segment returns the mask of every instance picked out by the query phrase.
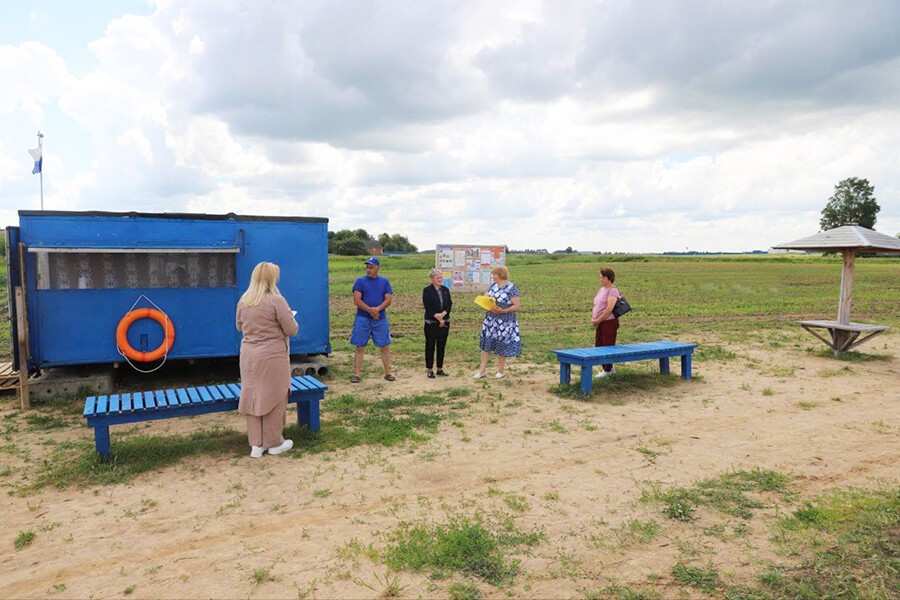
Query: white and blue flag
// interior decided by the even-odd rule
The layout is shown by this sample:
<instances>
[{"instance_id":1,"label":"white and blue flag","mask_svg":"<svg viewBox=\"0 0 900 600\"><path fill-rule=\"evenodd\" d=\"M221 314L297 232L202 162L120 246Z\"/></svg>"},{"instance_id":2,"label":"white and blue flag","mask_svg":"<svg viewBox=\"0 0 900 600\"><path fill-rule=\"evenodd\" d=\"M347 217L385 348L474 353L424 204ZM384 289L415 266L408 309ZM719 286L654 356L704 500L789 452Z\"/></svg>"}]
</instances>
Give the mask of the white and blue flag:
<instances>
[{"instance_id":1,"label":"white and blue flag","mask_svg":"<svg viewBox=\"0 0 900 600\"><path fill-rule=\"evenodd\" d=\"M32 174L36 174L41 173L42 169L42 147L38 147L33 149L28 150L34 160L34 166Z\"/></svg>"}]
</instances>

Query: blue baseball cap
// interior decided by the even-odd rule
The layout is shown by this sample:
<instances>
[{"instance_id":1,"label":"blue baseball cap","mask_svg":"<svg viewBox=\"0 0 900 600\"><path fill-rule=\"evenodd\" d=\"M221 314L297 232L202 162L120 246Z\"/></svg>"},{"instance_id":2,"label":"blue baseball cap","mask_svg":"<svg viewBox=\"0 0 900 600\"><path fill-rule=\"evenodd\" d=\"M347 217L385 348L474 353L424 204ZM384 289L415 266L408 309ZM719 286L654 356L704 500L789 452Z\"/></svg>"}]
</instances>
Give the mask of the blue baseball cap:
<instances>
[{"instance_id":1,"label":"blue baseball cap","mask_svg":"<svg viewBox=\"0 0 900 600\"><path fill-rule=\"evenodd\" d=\"M380 266L380 262L378 258L376 257L369 257L364 263L365 265L369 265Z\"/></svg>"}]
</instances>

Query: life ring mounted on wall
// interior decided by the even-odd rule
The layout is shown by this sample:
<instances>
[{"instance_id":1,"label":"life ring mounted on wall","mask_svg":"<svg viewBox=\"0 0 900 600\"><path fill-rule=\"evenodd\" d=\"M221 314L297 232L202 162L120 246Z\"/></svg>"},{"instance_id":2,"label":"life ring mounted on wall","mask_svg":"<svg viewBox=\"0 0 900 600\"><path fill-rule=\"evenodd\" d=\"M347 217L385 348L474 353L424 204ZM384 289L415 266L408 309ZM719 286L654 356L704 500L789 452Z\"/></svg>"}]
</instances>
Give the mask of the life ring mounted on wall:
<instances>
[{"instance_id":1,"label":"life ring mounted on wall","mask_svg":"<svg viewBox=\"0 0 900 600\"><path fill-rule=\"evenodd\" d=\"M174 343L175 337L175 326L165 313L155 308L139 308L131 310L119 321L116 332L116 341L119 351L123 356L139 362L153 362L167 355ZM131 325L136 321L143 318L149 318L155 320L163 327L164 337L161 345L151 352L141 352L133 348L128 341L127 333Z\"/></svg>"}]
</instances>

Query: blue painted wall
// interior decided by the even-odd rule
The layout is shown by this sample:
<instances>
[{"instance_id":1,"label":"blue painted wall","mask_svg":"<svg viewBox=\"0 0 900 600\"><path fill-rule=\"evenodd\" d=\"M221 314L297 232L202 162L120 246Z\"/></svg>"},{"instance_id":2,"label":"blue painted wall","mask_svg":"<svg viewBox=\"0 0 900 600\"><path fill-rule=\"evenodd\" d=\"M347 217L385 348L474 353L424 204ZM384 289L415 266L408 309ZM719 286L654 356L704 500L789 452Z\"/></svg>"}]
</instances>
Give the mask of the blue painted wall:
<instances>
[{"instance_id":1,"label":"blue painted wall","mask_svg":"<svg viewBox=\"0 0 900 600\"><path fill-rule=\"evenodd\" d=\"M297 314L301 332L290 341L291 354L330 354L328 288L327 219L173 214L100 213L21 211L18 235L26 247L25 268L30 349L29 368L82 364L124 362L116 348L115 333L118 322L143 293L169 315L176 328L176 338L168 359L238 356L241 337L234 324L237 299L246 290L252 270L259 261L271 261L281 266L280 290ZM84 289L37 289L37 254L26 249L37 248L101 248L235 249L235 285L227 287ZM153 350L162 342L163 328L150 319L141 319L129 328L129 343L138 350ZM137 306L151 307L144 299Z\"/></svg>"}]
</instances>

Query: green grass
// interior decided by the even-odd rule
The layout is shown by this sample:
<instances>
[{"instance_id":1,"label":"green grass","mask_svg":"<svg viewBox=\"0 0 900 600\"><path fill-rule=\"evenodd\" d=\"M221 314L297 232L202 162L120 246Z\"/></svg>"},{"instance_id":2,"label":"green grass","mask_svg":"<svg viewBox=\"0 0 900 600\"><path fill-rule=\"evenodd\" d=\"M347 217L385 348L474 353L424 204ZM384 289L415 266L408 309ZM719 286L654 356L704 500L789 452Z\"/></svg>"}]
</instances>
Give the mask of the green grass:
<instances>
[{"instance_id":1,"label":"green grass","mask_svg":"<svg viewBox=\"0 0 900 600\"><path fill-rule=\"evenodd\" d=\"M520 561L509 556L509 551L521 545L534 545L543 539L543 533L522 533L509 521L492 526L477 515L473 517L456 516L442 524L402 524L393 534L393 541L382 551L382 558L387 566L395 570L429 571L434 578L445 578L454 573L476 577L497 587L509 581L518 573Z\"/></svg>"},{"instance_id":2,"label":"green grass","mask_svg":"<svg viewBox=\"0 0 900 600\"><path fill-rule=\"evenodd\" d=\"M32 530L28 530L26 531L21 531L17 536L14 541L14 546L17 550L29 545L34 541L35 536L35 532Z\"/></svg>"},{"instance_id":3,"label":"green grass","mask_svg":"<svg viewBox=\"0 0 900 600\"><path fill-rule=\"evenodd\" d=\"M577 383L565 384L558 384L550 387L549 392L561 398L582 400L591 399L615 402L621 398L638 398L638 392L645 392L676 385L680 380L678 376L673 374L665 375L655 372L647 372L618 368L615 376L594 380L590 396L585 396L580 389L580 374L576 368L571 378Z\"/></svg>"},{"instance_id":4,"label":"green grass","mask_svg":"<svg viewBox=\"0 0 900 600\"><path fill-rule=\"evenodd\" d=\"M695 567L679 562L672 567L671 573L674 579L683 584L701 591L708 594L715 592L720 583L717 571L713 567L703 568Z\"/></svg>"},{"instance_id":5,"label":"green grass","mask_svg":"<svg viewBox=\"0 0 900 600\"><path fill-rule=\"evenodd\" d=\"M754 469L750 471L737 471L726 473L716 478L703 480L690 487L677 487L666 490L655 488L651 491L642 493L642 501L654 501L663 503L663 514L672 519L686 522L696 519L696 509L700 507L710 508L729 516L745 519L751 518L754 510L767 506L764 502L747 494L775 493L784 496L790 492L790 476L771 471Z\"/></svg>"},{"instance_id":6,"label":"green grass","mask_svg":"<svg viewBox=\"0 0 900 600\"><path fill-rule=\"evenodd\" d=\"M72 486L102 485L122 483L141 473L158 470L191 456L212 454L243 455L248 450L246 434L229 428L214 428L183 435L153 436L149 435L113 434L111 461L102 462L97 454L92 440L64 441L55 446L49 459L40 466L33 482L20 488L18 492L27 494L49 486L61 488ZM441 394L416 394L409 396L369 402L353 394L329 397L323 407L322 429L318 434L295 424L286 427L284 435L295 442L294 457L300 457L304 451L322 452L362 445L394 446L409 441L426 441L445 417L454 415L468 405L464 402L447 400Z\"/></svg>"}]
</instances>

